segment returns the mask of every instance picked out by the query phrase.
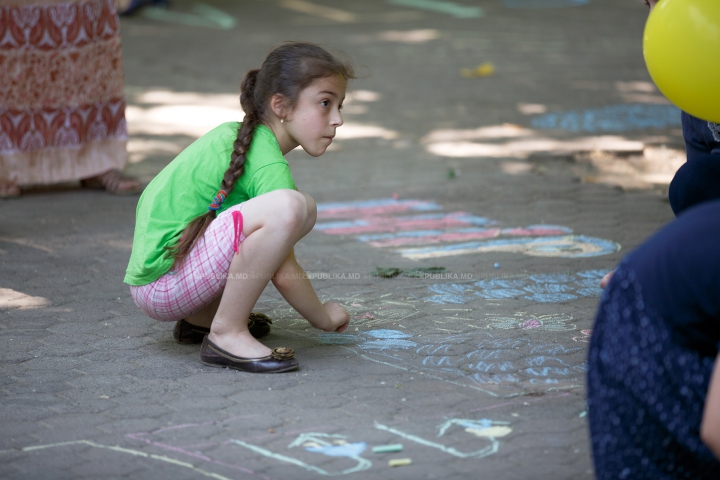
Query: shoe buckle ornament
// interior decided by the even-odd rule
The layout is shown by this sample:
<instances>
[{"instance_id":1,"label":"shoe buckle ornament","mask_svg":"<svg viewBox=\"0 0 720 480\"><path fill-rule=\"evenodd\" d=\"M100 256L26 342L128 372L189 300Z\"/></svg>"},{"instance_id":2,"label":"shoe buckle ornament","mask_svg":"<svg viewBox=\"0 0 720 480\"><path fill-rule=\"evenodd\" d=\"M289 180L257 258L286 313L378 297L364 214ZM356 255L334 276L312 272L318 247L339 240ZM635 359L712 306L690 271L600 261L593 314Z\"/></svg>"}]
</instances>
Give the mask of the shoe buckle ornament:
<instances>
[{"instance_id":1,"label":"shoe buckle ornament","mask_svg":"<svg viewBox=\"0 0 720 480\"><path fill-rule=\"evenodd\" d=\"M289 360L294 358L294 350L290 348L284 347L277 347L272 350L270 355L277 360Z\"/></svg>"}]
</instances>

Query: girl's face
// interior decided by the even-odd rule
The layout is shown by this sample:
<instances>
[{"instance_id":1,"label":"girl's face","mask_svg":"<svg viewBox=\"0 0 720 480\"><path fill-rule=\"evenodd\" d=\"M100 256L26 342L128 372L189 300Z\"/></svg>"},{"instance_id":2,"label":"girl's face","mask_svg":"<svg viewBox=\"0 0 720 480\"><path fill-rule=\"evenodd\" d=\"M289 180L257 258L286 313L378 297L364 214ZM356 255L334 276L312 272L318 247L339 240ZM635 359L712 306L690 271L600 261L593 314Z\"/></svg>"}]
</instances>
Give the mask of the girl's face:
<instances>
[{"instance_id":1,"label":"girl's face","mask_svg":"<svg viewBox=\"0 0 720 480\"><path fill-rule=\"evenodd\" d=\"M316 79L308 86L300 92L296 105L284 119L284 121L280 126L281 134L278 139L282 150L286 153L282 140L286 140L286 147L291 147L290 150L299 145L311 156L317 157L323 154L332 142L337 128L344 123L340 111L345 97L346 87L346 80L340 75Z\"/></svg>"}]
</instances>

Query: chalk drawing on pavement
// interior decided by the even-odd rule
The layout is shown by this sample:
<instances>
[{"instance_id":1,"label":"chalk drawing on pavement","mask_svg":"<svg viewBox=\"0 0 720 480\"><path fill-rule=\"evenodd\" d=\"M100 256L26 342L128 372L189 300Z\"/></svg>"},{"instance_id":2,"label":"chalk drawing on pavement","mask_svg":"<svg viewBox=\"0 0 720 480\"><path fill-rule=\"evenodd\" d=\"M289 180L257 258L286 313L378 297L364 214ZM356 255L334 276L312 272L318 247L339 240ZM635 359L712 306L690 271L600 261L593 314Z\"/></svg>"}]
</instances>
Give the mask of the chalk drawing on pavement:
<instances>
[{"instance_id":1,"label":"chalk drawing on pavement","mask_svg":"<svg viewBox=\"0 0 720 480\"><path fill-rule=\"evenodd\" d=\"M484 12L481 7L464 5L449 1L443 0L385 0L389 3L393 5L445 14L458 18L466 19L469 18L479 18L484 16Z\"/></svg>"},{"instance_id":2,"label":"chalk drawing on pavement","mask_svg":"<svg viewBox=\"0 0 720 480\"><path fill-rule=\"evenodd\" d=\"M477 420L453 418L438 426L439 432L437 437L443 436L447 431L453 427L461 427L466 432L480 438L486 439L489 444L483 448L479 450L468 452L462 452L453 447L447 446L436 441L432 441L419 436L407 433L395 428L376 423L375 428L386 431L422 445L439 450L450 455L461 458L484 458L497 452L499 448L499 443L497 438L502 437L508 434L512 431L508 422L499 422L490 420L485 418Z\"/></svg>"},{"instance_id":3,"label":"chalk drawing on pavement","mask_svg":"<svg viewBox=\"0 0 720 480\"><path fill-rule=\"evenodd\" d=\"M459 284L435 284L427 288L433 295L426 297L426 301L438 304L463 304L479 298L488 299L523 299L541 303L557 303L569 301L584 297L598 297L602 295L602 290L599 286L600 280L609 270L588 270L574 273L532 275L524 278L497 278L482 280L473 283Z\"/></svg>"},{"instance_id":4,"label":"chalk drawing on pavement","mask_svg":"<svg viewBox=\"0 0 720 480\"><path fill-rule=\"evenodd\" d=\"M239 447L282 464L288 464L324 476L334 476L345 475L369 469L372 465L372 461L362 456L368 449L368 441L349 442L346 435L325 433L316 431L277 433L268 434L264 428L241 428L247 435L244 440L233 438L227 434L229 423L255 416L247 415L224 420L175 425L151 431L133 433L125 435L128 439L168 452L172 457L114 445L107 445L88 440L79 440L28 446L16 449L0 450L0 454L23 452L37 452L63 447L82 446L164 463L170 468L183 468L192 470L195 475L220 480L231 480L213 469L231 470L263 480L272 480L269 476L247 468L248 459L219 446ZM439 425L429 426L419 418L413 418L408 424L418 433L409 433L397 427L390 427L377 422L372 426L353 430L353 435L372 436L372 430L381 430L411 442L420 447L429 447L456 458L467 459L480 459L498 452L500 445L499 439L511 433L510 423L489 419L451 418ZM296 437L286 446L288 450L298 448L312 454L317 454L317 464L313 464L313 457L304 456L305 460L255 444L256 440L272 440L276 443L288 436ZM185 445L177 438L187 438L187 434L176 436L182 430L209 435L214 440L200 444ZM436 439L452 435L455 440L461 439L462 445L480 449L469 451L463 451L442 443ZM346 468L330 470L327 465L340 465L344 463ZM205 462L211 469L202 469L195 466L199 462ZM197 448L211 449L207 452L201 452Z\"/></svg>"},{"instance_id":5,"label":"chalk drawing on pavement","mask_svg":"<svg viewBox=\"0 0 720 480\"><path fill-rule=\"evenodd\" d=\"M336 458L345 458L354 461L357 465L338 471L329 471L293 457L273 452L265 448L238 439L230 439L230 442L272 459L298 466L321 475L331 476L348 474L368 469L372 466L372 462L360 456L366 449L368 445L364 442L358 442L348 443L343 435L311 432L299 435L294 441L289 444L287 448L303 447L306 451Z\"/></svg>"},{"instance_id":6,"label":"chalk drawing on pavement","mask_svg":"<svg viewBox=\"0 0 720 480\"><path fill-rule=\"evenodd\" d=\"M486 314L489 323L485 328L494 329L518 329L544 331L565 331L576 330L576 325L569 323L573 321L573 317L565 314L535 315L524 312L518 312L511 316L490 314Z\"/></svg>"},{"instance_id":7,"label":"chalk drawing on pavement","mask_svg":"<svg viewBox=\"0 0 720 480\"><path fill-rule=\"evenodd\" d=\"M192 464L187 462L183 462L166 456L146 453L138 450L121 447L117 445L114 446L101 444L93 441L85 440L71 441L40 445L29 446L19 449L24 452L32 452L61 447L65 447L77 445L82 445L97 449L144 458L151 460L162 462L167 464L192 470L196 474L218 480L231 480L231 479L216 473L207 471L196 467ZM7 450L5 451L0 451L0 453L4 453L17 450ZM245 469L246 473L256 473ZM261 474L260 478L268 478Z\"/></svg>"},{"instance_id":8,"label":"chalk drawing on pavement","mask_svg":"<svg viewBox=\"0 0 720 480\"><path fill-rule=\"evenodd\" d=\"M153 20L182 25L195 26L226 30L234 28L236 24L235 18L219 9L203 3L195 2L192 6L192 13L176 11L170 9L154 7L144 8L139 11L140 16Z\"/></svg>"},{"instance_id":9,"label":"chalk drawing on pavement","mask_svg":"<svg viewBox=\"0 0 720 480\"><path fill-rule=\"evenodd\" d=\"M532 119L531 124L533 128L540 129L565 130L571 132L597 132L624 131L651 128L663 128L681 126L681 112L677 107L670 105L646 104L624 104L622 105L613 105L600 108L543 114Z\"/></svg>"},{"instance_id":10,"label":"chalk drawing on pavement","mask_svg":"<svg viewBox=\"0 0 720 480\"><path fill-rule=\"evenodd\" d=\"M582 349L578 347L569 348L555 341L551 343L541 343L526 337L509 339L489 333L486 329L449 335L441 330L437 333L420 335L387 328L361 332L340 334L324 333L312 335L282 328L287 331L304 337L313 338L320 344L336 345L368 360L411 372L415 372L450 383L485 392L492 396L499 396L501 392L513 394L523 394L527 388L560 389L576 388L581 385L585 369L585 356L578 354ZM557 332L570 330L567 322L571 317L556 316L525 316L526 320L511 318L521 329L530 330L537 324L538 331ZM499 322L508 322L507 318ZM541 322L548 322L547 327Z\"/></svg>"},{"instance_id":11,"label":"chalk drawing on pavement","mask_svg":"<svg viewBox=\"0 0 720 480\"><path fill-rule=\"evenodd\" d=\"M402 200L391 198L384 199L350 202L329 203L317 204L318 219L347 218L348 215L353 216L372 216L383 215L391 213L411 211L431 211L442 210L443 207L433 202L418 200Z\"/></svg>"},{"instance_id":12,"label":"chalk drawing on pavement","mask_svg":"<svg viewBox=\"0 0 720 480\"><path fill-rule=\"evenodd\" d=\"M520 253L532 256L578 258L584 258L610 254L619 251L621 245L607 240L579 235L566 235L568 236L508 239L463 243L439 247L430 247L398 250L403 257L414 259L420 259L437 258L464 254L497 252Z\"/></svg>"},{"instance_id":13,"label":"chalk drawing on pavement","mask_svg":"<svg viewBox=\"0 0 720 480\"><path fill-rule=\"evenodd\" d=\"M572 337L573 341L580 342L589 343L591 334L592 334L592 329L585 329L587 330L582 330L580 331L581 335Z\"/></svg>"},{"instance_id":14,"label":"chalk drawing on pavement","mask_svg":"<svg viewBox=\"0 0 720 480\"><path fill-rule=\"evenodd\" d=\"M368 298L360 294L328 298L321 295L323 301L330 300L339 302L350 314L352 327L364 328L375 327L391 323L413 320L426 316L426 314L419 310L417 305L421 303L420 299L412 300L398 300L383 298ZM290 306L285 303L265 311L272 318L282 319L284 325L289 327L296 326L307 326L307 321L303 318ZM336 344L341 344L349 338L339 334L332 334L327 336L328 340Z\"/></svg>"},{"instance_id":15,"label":"chalk drawing on pavement","mask_svg":"<svg viewBox=\"0 0 720 480\"><path fill-rule=\"evenodd\" d=\"M533 256L582 258L609 254L619 251L620 245L609 240L573 234L572 228L556 225L532 225L525 227L501 228L497 221L464 212L443 212L441 206L434 202L412 199L402 200L391 198L364 201L318 204L318 221L315 226L315 230L331 235L354 236L357 240L375 247L392 249L404 257L412 259L424 259L478 253L502 252L517 253Z\"/></svg>"},{"instance_id":16,"label":"chalk drawing on pavement","mask_svg":"<svg viewBox=\"0 0 720 480\"><path fill-rule=\"evenodd\" d=\"M508 8L525 9L561 8L566 7L581 6L590 3L590 0L503 0L503 5Z\"/></svg>"},{"instance_id":17,"label":"chalk drawing on pavement","mask_svg":"<svg viewBox=\"0 0 720 480\"><path fill-rule=\"evenodd\" d=\"M422 368L459 376L472 384L487 387L504 385L509 386L514 385L523 388L529 386L551 386L573 388L581 384L585 369L583 356L571 355L581 351L581 348L568 348L558 343L535 345L527 338L502 338L483 331L472 334L455 335L444 338L439 338L433 343L427 343L414 352L422 357L416 362L422 364ZM393 356L403 363L414 362L398 352L393 352Z\"/></svg>"}]
</instances>

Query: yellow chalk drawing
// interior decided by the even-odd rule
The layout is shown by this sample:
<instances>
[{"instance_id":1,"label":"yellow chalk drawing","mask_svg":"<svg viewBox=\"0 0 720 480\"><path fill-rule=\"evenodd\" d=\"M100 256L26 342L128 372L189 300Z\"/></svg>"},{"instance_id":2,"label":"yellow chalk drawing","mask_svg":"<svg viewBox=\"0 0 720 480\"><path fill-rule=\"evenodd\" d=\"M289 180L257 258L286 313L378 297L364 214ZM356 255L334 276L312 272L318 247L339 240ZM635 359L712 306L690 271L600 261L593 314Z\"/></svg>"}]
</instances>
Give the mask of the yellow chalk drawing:
<instances>
[{"instance_id":1,"label":"yellow chalk drawing","mask_svg":"<svg viewBox=\"0 0 720 480\"><path fill-rule=\"evenodd\" d=\"M489 62L486 62L473 69L464 68L460 70L460 75L465 78L482 77L493 75L495 71L495 68L493 64Z\"/></svg>"}]
</instances>

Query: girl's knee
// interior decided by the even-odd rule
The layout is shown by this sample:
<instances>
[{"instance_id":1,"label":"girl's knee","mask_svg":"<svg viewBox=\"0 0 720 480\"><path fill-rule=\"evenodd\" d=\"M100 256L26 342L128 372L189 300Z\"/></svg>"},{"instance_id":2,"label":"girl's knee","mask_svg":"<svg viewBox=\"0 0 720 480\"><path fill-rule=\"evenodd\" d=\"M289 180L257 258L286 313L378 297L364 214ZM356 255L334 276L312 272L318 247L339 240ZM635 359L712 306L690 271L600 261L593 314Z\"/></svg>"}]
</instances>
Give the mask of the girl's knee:
<instances>
[{"instance_id":1,"label":"girl's knee","mask_svg":"<svg viewBox=\"0 0 720 480\"><path fill-rule=\"evenodd\" d=\"M272 200L273 208L272 222L290 231L301 229L305 226L311 216L314 216L315 209L314 202L311 208L305 195L297 191L284 189L271 192L273 196Z\"/></svg>"},{"instance_id":2,"label":"girl's knee","mask_svg":"<svg viewBox=\"0 0 720 480\"><path fill-rule=\"evenodd\" d=\"M315 200L309 195L303 192L300 193L305 197L306 201L307 209L307 215L306 226L308 232L313 228L316 222L317 218L317 206Z\"/></svg>"}]
</instances>

